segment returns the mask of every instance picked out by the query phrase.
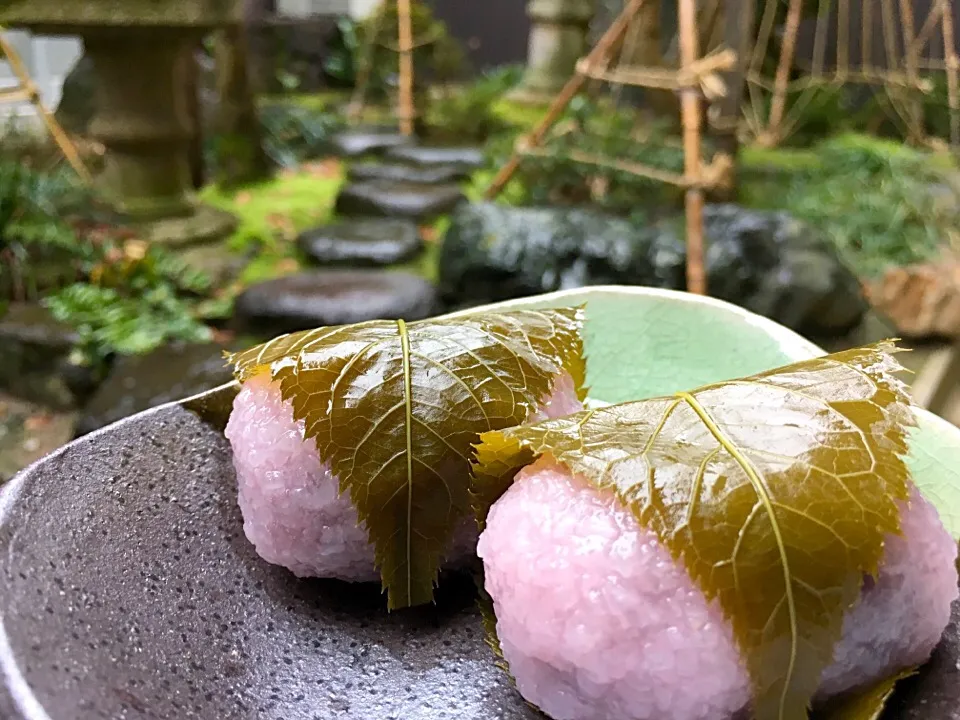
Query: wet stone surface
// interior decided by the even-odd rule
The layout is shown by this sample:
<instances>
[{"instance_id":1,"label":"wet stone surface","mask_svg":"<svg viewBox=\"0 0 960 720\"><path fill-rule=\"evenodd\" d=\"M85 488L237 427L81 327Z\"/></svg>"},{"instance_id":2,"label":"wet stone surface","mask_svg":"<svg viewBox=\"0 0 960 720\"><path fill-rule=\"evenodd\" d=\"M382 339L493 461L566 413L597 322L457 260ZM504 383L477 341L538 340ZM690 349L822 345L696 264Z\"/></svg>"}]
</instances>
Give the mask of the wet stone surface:
<instances>
[{"instance_id":1,"label":"wet stone surface","mask_svg":"<svg viewBox=\"0 0 960 720\"><path fill-rule=\"evenodd\" d=\"M676 223L638 224L599 213L575 209L517 208L485 203L460 205L444 238L440 260L440 284L443 300L456 308L571 288L604 284L640 285L674 289L685 288L685 241ZM752 211L732 205L710 205L704 211L704 234L708 241L706 259L709 295L741 306L809 336L841 336L858 326L867 309L858 278L842 263L832 245L821 233L783 213Z\"/></svg>"},{"instance_id":2,"label":"wet stone surface","mask_svg":"<svg viewBox=\"0 0 960 720\"><path fill-rule=\"evenodd\" d=\"M0 319L0 388L25 400L58 409L70 409L79 404L94 387L95 379L87 372L69 362L69 355L78 335L71 328L58 322L42 306L26 303L11 303Z\"/></svg>"},{"instance_id":3,"label":"wet stone surface","mask_svg":"<svg viewBox=\"0 0 960 720\"><path fill-rule=\"evenodd\" d=\"M372 128L362 128L341 132L332 138L332 148L336 154L345 157L352 158L381 153L389 149L413 144L413 139L398 133L384 129Z\"/></svg>"},{"instance_id":4,"label":"wet stone surface","mask_svg":"<svg viewBox=\"0 0 960 720\"><path fill-rule=\"evenodd\" d=\"M418 167L398 162L357 163L352 165L348 173L349 179L355 181L385 181L417 184L432 185L455 182L466 179L469 175L468 171L459 166L442 164L434 166Z\"/></svg>"},{"instance_id":5,"label":"wet stone surface","mask_svg":"<svg viewBox=\"0 0 960 720\"><path fill-rule=\"evenodd\" d=\"M439 308L435 288L430 282L415 274L392 270L359 269L349 270L318 269L286 276L252 286L238 297L235 308L235 321L243 330L269 337L279 334L330 325L348 324L377 319L401 319L412 321L435 315Z\"/></svg>"},{"instance_id":6,"label":"wet stone surface","mask_svg":"<svg viewBox=\"0 0 960 720\"><path fill-rule=\"evenodd\" d=\"M298 246L312 261L320 265L363 266L383 266L401 263L416 257L424 249L424 242L416 224L412 221L388 219L357 219L307 230L298 237Z\"/></svg>"},{"instance_id":7,"label":"wet stone surface","mask_svg":"<svg viewBox=\"0 0 960 720\"><path fill-rule=\"evenodd\" d=\"M0 393L0 485L8 481L19 471L72 439L76 413L70 411L56 412L42 406Z\"/></svg>"},{"instance_id":8,"label":"wet stone surface","mask_svg":"<svg viewBox=\"0 0 960 720\"><path fill-rule=\"evenodd\" d=\"M223 347L212 344L176 344L164 346L146 355L118 358L106 379L83 409L76 427L76 436L81 436L128 416L155 406L182 399L229 382L232 374L223 356Z\"/></svg>"},{"instance_id":9,"label":"wet stone surface","mask_svg":"<svg viewBox=\"0 0 960 720\"><path fill-rule=\"evenodd\" d=\"M441 576L436 605L388 613L379 585L297 580L291 573L262 561L244 536L229 445L222 435L182 409L168 408L96 436L89 436L27 479L30 491L21 494L10 533L0 534L0 602L16 671L52 720L101 720L121 718L304 720L432 720L457 717L461 720L535 720L536 715L515 692L486 645L470 576ZM23 719L0 677L0 718Z\"/></svg>"},{"instance_id":10,"label":"wet stone surface","mask_svg":"<svg viewBox=\"0 0 960 720\"><path fill-rule=\"evenodd\" d=\"M341 190L336 202L336 213L345 216L369 216L405 218L419 220L429 220L453 210L465 197L458 185L423 185L385 181L350 182Z\"/></svg>"},{"instance_id":11,"label":"wet stone surface","mask_svg":"<svg viewBox=\"0 0 960 720\"><path fill-rule=\"evenodd\" d=\"M471 147L437 147L415 146L403 146L390 149L386 154L386 158L423 167L448 166L454 166L466 171L474 170L484 166L485 158L482 150Z\"/></svg>"}]
</instances>

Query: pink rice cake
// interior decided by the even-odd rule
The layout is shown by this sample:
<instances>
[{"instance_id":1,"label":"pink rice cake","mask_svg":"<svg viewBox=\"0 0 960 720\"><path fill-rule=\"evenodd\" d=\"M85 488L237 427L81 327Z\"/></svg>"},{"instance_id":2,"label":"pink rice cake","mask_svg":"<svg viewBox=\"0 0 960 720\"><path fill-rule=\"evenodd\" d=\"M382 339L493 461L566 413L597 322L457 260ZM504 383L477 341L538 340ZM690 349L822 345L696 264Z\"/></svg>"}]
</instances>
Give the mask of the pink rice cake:
<instances>
[{"instance_id":1,"label":"pink rice cake","mask_svg":"<svg viewBox=\"0 0 960 720\"><path fill-rule=\"evenodd\" d=\"M304 422L294 420L292 404L282 399L279 387L264 373L245 382L235 400L225 433L232 446L245 534L264 560L287 568L299 577L322 577L361 582L379 580L367 532L359 523L356 510L348 496L339 494L339 486L328 465L320 459L313 441L304 439ZM563 416L582 409L571 377L565 372L558 378L550 395L527 421ZM453 564L474 554L477 536L476 522L468 516L456 532L448 558Z\"/></svg>"},{"instance_id":2,"label":"pink rice cake","mask_svg":"<svg viewBox=\"0 0 960 720\"><path fill-rule=\"evenodd\" d=\"M731 631L716 601L710 604L653 532L642 527L611 493L600 494L583 479L544 457L519 473L513 485L491 510L477 550L485 565L486 588L493 599L501 648L522 696L556 720L722 720L741 716L751 701L749 679ZM951 603L957 597L956 544L944 528L933 506L914 491L902 510L903 535L887 538L883 567L876 581L865 585L861 601L846 616L834 663L823 672L819 700L926 661L949 621Z\"/></svg>"}]
</instances>

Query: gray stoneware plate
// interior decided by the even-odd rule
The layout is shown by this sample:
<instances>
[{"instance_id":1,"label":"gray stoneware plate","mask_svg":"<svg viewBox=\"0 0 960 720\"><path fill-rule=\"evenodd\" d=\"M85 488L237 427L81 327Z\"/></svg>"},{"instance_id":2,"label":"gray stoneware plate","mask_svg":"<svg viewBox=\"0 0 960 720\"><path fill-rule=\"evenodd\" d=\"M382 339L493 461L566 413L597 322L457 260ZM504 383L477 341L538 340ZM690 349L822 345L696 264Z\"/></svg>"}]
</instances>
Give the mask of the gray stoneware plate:
<instances>
[{"instance_id":1,"label":"gray stoneware plate","mask_svg":"<svg viewBox=\"0 0 960 720\"><path fill-rule=\"evenodd\" d=\"M301 581L259 559L243 535L229 446L213 419L229 394L214 392L138 414L74 442L22 472L0 493L0 718L14 720L90 720L94 718L164 720L391 720L531 720L538 716L521 701L486 647L469 580L452 576L443 582L437 606L386 615L378 589L325 581ZM823 353L785 328L724 303L671 292L634 288L588 288L502 304L513 306L587 304L588 379L594 399L615 402L651 396L752 373ZM960 612L959 608L939 650L920 676L901 684L886 716L914 720L960 719ZM923 412L910 459L915 477L956 535L960 513L960 430Z\"/></svg>"}]
</instances>

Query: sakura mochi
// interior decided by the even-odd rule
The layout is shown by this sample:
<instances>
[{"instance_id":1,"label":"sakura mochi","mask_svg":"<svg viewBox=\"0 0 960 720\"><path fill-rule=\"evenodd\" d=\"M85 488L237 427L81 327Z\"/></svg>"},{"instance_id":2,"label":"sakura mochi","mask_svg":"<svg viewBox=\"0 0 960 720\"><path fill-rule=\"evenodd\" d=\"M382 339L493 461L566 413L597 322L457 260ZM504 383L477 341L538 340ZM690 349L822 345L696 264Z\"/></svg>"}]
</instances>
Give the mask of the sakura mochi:
<instances>
[{"instance_id":1,"label":"sakura mochi","mask_svg":"<svg viewBox=\"0 0 960 720\"><path fill-rule=\"evenodd\" d=\"M555 720L719 720L748 718L751 699L750 680L731 628L716 602L709 603L685 570L651 532L609 492L600 492L586 480L545 456L520 471L509 488L491 508L476 550L484 564L486 589L493 601L501 650L521 695ZM901 506L901 535L888 535L878 578L864 583L859 602L844 615L842 638L821 678L817 702L927 661L949 621L951 604L957 597L956 543L944 528L935 509L915 489Z\"/></svg>"},{"instance_id":2,"label":"sakura mochi","mask_svg":"<svg viewBox=\"0 0 960 720\"><path fill-rule=\"evenodd\" d=\"M245 381L235 400L225 433L233 449L239 500L246 536L264 560L285 567L298 576L332 578L357 582L376 581L380 576L374 564L374 551L349 495L340 493L338 480L318 453L313 441L305 438L304 422L295 420L291 402L283 399L278 385L264 372ZM557 375L551 392L530 415L529 421L560 417L582 409L572 378L567 372ZM454 534L454 540L447 553L447 561L452 564L474 556L477 534L475 520L468 515Z\"/></svg>"}]
</instances>

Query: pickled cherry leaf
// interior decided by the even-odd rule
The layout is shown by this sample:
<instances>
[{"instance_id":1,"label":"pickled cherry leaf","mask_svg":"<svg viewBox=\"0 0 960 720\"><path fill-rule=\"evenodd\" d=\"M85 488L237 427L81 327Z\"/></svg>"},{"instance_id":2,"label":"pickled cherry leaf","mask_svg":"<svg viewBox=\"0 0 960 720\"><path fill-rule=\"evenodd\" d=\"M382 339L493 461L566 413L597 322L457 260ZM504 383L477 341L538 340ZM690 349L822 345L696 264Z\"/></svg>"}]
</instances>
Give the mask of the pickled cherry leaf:
<instances>
[{"instance_id":1,"label":"pickled cherry leaf","mask_svg":"<svg viewBox=\"0 0 960 720\"><path fill-rule=\"evenodd\" d=\"M818 720L879 720L883 714L886 704L895 691L896 685L900 681L916 674L918 668L912 667L882 680L858 693L838 699L838 701L831 703L818 714Z\"/></svg>"},{"instance_id":2,"label":"pickled cherry leaf","mask_svg":"<svg viewBox=\"0 0 960 720\"><path fill-rule=\"evenodd\" d=\"M760 720L800 720L806 718L808 706L841 632L843 612L858 600L863 574L875 575L882 557L884 535L900 532L899 501L907 499L910 477L903 458L913 414L903 387L893 374L900 369L892 343L881 343L666 397L605 407L535 424L482 434L475 464L474 505L481 525L490 506L507 489L518 469L546 453L603 491L612 491L661 540L710 600L716 599L731 624L752 680L755 716Z\"/></svg>"},{"instance_id":3,"label":"pickled cherry leaf","mask_svg":"<svg viewBox=\"0 0 960 720\"><path fill-rule=\"evenodd\" d=\"M583 308L565 309L493 313L417 322L381 321L326 328L282 336L244 352L228 356L240 383L261 372L269 372L285 399L291 401L295 418L304 422L306 433L339 480L341 492L348 492L375 548L375 558L391 609L432 602L437 574L458 522L470 516L469 480L472 452L479 433L520 424L549 393L558 373L569 372L582 399L585 368L581 335Z\"/></svg>"}]
</instances>

